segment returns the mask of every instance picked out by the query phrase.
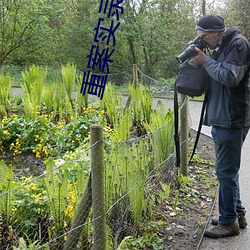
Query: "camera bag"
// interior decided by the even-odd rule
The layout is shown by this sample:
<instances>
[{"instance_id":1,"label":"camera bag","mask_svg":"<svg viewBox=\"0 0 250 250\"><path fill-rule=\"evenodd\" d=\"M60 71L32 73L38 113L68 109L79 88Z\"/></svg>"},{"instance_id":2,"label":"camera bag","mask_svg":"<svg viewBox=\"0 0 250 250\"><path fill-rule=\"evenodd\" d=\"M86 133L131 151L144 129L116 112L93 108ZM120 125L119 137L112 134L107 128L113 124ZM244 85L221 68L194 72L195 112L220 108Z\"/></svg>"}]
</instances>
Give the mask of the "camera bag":
<instances>
[{"instance_id":1,"label":"camera bag","mask_svg":"<svg viewBox=\"0 0 250 250\"><path fill-rule=\"evenodd\" d=\"M197 96L201 96L205 91L207 87L208 75L202 65L198 65L191 57L190 59L188 59L180 65L180 72L176 80L175 85L177 92L181 93L181 94L190 96L192 97Z\"/></svg>"},{"instance_id":2,"label":"camera bag","mask_svg":"<svg viewBox=\"0 0 250 250\"><path fill-rule=\"evenodd\" d=\"M174 97L174 114L175 134L174 136L176 152L176 166L180 168L180 152L179 129L179 125L178 118L179 120L178 107L178 93L192 97L196 96L200 96L205 93L204 99L201 111L199 124L193 149L189 162L190 164L195 153L201 131L203 118L205 111L207 100L207 89L209 77L202 65L197 65L193 59L189 59L181 64L181 70L175 82Z\"/></svg>"}]
</instances>

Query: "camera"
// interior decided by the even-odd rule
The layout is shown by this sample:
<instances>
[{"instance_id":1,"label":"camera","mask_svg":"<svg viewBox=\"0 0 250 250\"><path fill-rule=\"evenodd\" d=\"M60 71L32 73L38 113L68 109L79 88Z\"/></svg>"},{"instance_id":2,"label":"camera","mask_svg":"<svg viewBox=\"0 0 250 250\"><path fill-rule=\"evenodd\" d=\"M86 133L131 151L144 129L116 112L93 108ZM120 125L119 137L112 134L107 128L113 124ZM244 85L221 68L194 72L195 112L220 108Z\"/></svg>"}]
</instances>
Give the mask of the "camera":
<instances>
[{"instance_id":1,"label":"camera","mask_svg":"<svg viewBox=\"0 0 250 250\"><path fill-rule=\"evenodd\" d=\"M187 60L187 59L196 55L198 55L199 54L195 51L195 47L200 48L198 49L202 50L206 48L207 48L207 44L201 37L197 36L190 44L181 54L176 57L179 63L182 63Z\"/></svg>"}]
</instances>

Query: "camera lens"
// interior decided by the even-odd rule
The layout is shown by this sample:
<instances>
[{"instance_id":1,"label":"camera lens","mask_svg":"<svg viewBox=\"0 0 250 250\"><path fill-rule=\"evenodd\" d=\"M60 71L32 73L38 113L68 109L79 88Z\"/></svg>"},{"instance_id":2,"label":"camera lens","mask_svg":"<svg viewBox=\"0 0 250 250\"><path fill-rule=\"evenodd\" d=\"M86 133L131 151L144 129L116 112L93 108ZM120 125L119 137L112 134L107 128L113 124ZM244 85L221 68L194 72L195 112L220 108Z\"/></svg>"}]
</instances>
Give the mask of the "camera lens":
<instances>
[{"instance_id":1,"label":"camera lens","mask_svg":"<svg viewBox=\"0 0 250 250\"><path fill-rule=\"evenodd\" d=\"M200 37L198 35L192 42L189 47L186 48L181 54L176 57L178 62L181 63L182 63L187 60L187 59L196 55L198 55L199 54L195 51L195 47L197 47L201 50L205 49L207 47L207 43Z\"/></svg>"},{"instance_id":2,"label":"camera lens","mask_svg":"<svg viewBox=\"0 0 250 250\"><path fill-rule=\"evenodd\" d=\"M192 43L189 47L184 50L181 54L177 56L177 60L179 63L183 63L185 61L189 58L194 56L198 54L195 50L194 48L197 46L193 44Z\"/></svg>"}]
</instances>

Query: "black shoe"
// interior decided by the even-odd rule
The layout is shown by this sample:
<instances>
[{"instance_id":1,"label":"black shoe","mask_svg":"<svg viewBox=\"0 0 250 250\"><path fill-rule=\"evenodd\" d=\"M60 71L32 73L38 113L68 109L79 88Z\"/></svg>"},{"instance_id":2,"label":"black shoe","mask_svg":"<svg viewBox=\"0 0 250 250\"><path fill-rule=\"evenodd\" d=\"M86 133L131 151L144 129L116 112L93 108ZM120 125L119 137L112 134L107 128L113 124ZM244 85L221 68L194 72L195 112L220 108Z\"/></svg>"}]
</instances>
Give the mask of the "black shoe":
<instances>
[{"instance_id":1,"label":"black shoe","mask_svg":"<svg viewBox=\"0 0 250 250\"><path fill-rule=\"evenodd\" d=\"M240 229L244 229L247 225L247 223L246 219L245 214L238 216L238 221ZM211 220L211 224L216 226L217 224L218 226L218 219L216 218L212 218Z\"/></svg>"},{"instance_id":2,"label":"black shoe","mask_svg":"<svg viewBox=\"0 0 250 250\"><path fill-rule=\"evenodd\" d=\"M238 230L240 230L238 222L235 222L231 224L222 225L224 224L218 224L218 225L211 228L205 230L204 235L210 238L221 238L230 236L234 236L239 235L240 231Z\"/></svg>"}]
</instances>

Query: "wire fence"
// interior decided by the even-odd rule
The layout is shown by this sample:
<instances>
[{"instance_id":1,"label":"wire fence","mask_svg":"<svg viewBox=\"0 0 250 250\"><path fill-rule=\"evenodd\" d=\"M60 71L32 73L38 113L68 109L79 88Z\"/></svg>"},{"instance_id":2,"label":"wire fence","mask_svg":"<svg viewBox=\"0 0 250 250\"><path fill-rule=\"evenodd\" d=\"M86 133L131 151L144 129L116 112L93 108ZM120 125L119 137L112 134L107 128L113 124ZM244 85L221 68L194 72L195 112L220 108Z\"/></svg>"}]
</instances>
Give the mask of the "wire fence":
<instances>
[{"instance_id":1,"label":"wire fence","mask_svg":"<svg viewBox=\"0 0 250 250\"><path fill-rule=\"evenodd\" d=\"M14 178L3 163L1 167L3 176L2 186L6 191L0 194L1 210L6 212L7 217L2 214L1 221L1 249L12 249L13 245L20 246L22 242L32 242L34 249L62 249L69 234L77 235L76 230L81 230L80 236L77 240L77 248L72 248L72 245L64 249L90 249L93 242L93 223L101 218L93 219L91 209L92 200L85 198L90 195L92 187L88 183L91 167L83 161L73 162L56 163L49 161L43 174L36 177L24 179L21 185L13 189L10 188ZM168 130L167 124L157 131L141 138L115 143L105 142L105 182L106 204L107 231L112 243L107 249L116 249L125 236L135 235L136 229L141 221L154 215L153 206L156 192L159 188L160 182L170 181L174 164L173 141L167 141L169 156L159 164L153 152L159 149L152 141L162 138L162 130ZM72 222L79 208L78 207L81 202L82 193L86 193L83 200L87 204L79 211L82 213L76 227L71 228ZM80 153L81 155L90 156L90 148ZM101 197L95 197L98 203ZM151 147L157 147L154 151ZM98 235L98 240L102 240Z\"/></svg>"},{"instance_id":2,"label":"wire fence","mask_svg":"<svg viewBox=\"0 0 250 250\"><path fill-rule=\"evenodd\" d=\"M60 160L49 159L43 167L44 172L40 175L20 178L17 182L21 185L16 186L15 171L1 160L0 167L0 211L0 249L117 249L130 237L135 237L144 232L138 229L141 222L155 218L155 205L160 199L164 199L162 183L169 184L176 173L175 164L173 115L170 115L167 122L143 136L117 142L104 138L96 141L88 148L79 148L74 153L74 159L70 155ZM100 152L104 153L104 176L104 186L99 182L93 182L93 161L100 161L102 157ZM102 212L98 216L94 215L94 208L103 207L100 189L104 191L105 195L104 213ZM141 75L142 82L148 84L152 82L160 83L139 71ZM92 149L97 145L102 145L101 151L95 153L94 159ZM187 97L181 105L180 110L186 109ZM105 218L105 225L101 224L101 229L98 230L99 224ZM183 139L181 145L186 144L187 139ZM171 85L165 89L172 91ZM101 187L98 191L92 192Z\"/></svg>"}]
</instances>

